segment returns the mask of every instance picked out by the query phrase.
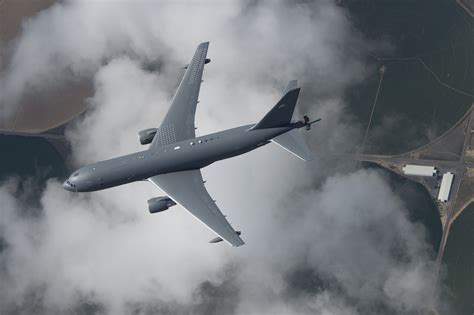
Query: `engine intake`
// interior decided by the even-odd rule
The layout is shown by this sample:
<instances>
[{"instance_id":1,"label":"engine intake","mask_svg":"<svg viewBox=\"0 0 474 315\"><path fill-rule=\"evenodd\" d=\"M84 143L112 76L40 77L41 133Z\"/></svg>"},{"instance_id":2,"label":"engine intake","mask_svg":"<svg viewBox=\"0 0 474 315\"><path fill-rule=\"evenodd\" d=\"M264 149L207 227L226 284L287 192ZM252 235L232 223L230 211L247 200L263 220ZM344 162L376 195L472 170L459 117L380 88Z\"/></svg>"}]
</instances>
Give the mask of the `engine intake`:
<instances>
[{"instance_id":1,"label":"engine intake","mask_svg":"<svg viewBox=\"0 0 474 315\"><path fill-rule=\"evenodd\" d=\"M142 145L148 144L152 142L158 130L157 128L151 128L140 131L138 134L139 140Z\"/></svg>"},{"instance_id":2,"label":"engine intake","mask_svg":"<svg viewBox=\"0 0 474 315\"><path fill-rule=\"evenodd\" d=\"M176 205L176 203L168 197L164 196L162 197L158 197L147 200L149 212L151 213L155 213L164 211L175 205Z\"/></svg>"}]
</instances>

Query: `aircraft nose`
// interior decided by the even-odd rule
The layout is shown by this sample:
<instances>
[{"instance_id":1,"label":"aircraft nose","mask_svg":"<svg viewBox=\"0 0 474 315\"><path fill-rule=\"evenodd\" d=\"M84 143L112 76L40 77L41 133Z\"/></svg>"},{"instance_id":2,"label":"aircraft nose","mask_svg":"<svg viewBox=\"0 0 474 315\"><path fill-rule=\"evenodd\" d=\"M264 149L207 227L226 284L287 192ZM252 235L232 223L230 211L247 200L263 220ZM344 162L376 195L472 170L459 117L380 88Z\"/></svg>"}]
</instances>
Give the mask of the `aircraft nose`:
<instances>
[{"instance_id":1,"label":"aircraft nose","mask_svg":"<svg viewBox=\"0 0 474 315\"><path fill-rule=\"evenodd\" d=\"M73 191L73 187L68 183L68 180L67 180L65 181L64 181L62 185L63 189L70 191Z\"/></svg>"}]
</instances>

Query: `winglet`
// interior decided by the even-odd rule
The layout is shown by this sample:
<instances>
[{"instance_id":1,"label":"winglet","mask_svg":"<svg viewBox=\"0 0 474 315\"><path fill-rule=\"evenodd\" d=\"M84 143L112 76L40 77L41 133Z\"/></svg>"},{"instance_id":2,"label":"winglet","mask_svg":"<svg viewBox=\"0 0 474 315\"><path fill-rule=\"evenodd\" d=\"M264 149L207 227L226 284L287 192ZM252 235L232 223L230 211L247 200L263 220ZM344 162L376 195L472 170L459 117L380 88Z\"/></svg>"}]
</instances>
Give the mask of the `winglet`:
<instances>
[{"instance_id":1,"label":"winglet","mask_svg":"<svg viewBox=\"0 0 474 315\"><path fill-rule=\"evenodd\" d=\"M197 49L205 47L207 48L209 45L209 41L205 41L207 42L203 42L198 45Z\"/></svg>"}]
</instances>

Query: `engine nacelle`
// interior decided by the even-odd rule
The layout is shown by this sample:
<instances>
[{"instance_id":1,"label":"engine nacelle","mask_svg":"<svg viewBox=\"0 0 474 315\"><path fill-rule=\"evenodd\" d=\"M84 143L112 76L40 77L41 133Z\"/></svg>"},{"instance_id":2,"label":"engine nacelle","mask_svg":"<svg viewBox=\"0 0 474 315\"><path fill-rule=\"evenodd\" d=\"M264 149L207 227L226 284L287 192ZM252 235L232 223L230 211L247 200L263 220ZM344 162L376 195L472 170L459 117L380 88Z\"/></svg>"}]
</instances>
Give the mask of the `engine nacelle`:
<instances>
[{"instance_id":1,"label":"engine nacelle","mask_svg":"<svg viewBox=\"0 0 474 315\"><path fill-rule=\"evenodd\" d=\"M155 213L164 211L173 206L177 204L176 203L168 197L164 196L162 197L158 197L147 200L149 212L151 213Z\"/></svg>"},{"instance_id":2,"label":"engine nacelle","mask_svg":"<svg viewBox=\"0 0 474 315\"><path fill-rule=\"evenodd\" d=\"M152 142L157 132L157 128L151 128L140 131L138 134L139 140L142 145L148 144Z\"/></svg>"}]
</instances>

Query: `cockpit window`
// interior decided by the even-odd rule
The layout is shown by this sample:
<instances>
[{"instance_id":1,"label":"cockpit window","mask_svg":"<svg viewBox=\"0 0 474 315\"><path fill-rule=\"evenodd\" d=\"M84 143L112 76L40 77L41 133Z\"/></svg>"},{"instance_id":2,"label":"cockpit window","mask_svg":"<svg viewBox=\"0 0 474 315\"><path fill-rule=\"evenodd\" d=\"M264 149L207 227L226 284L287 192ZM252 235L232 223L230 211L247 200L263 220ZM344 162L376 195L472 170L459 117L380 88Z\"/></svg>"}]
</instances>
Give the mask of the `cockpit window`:
<instances>
[{"instance_id":1,"label":"cockpit window","mask_svg":"<svg viewBox=\"0 0 474 315\"><path fill-rule=\"evenodd\" d=\"M73 177L77 177L79 174L80 173L75 173L74 172Z\"/></svg>"},{"instance_id":2,"label":"cockpit window","mask_svg":"<svg viewBox=\"0 0 474 315\"><path fill-rule=\"evenodd\" d=\"M70 181L68 180L66 180L66 181L70 186L75 187L77 186Z\"/></svg>"}]
</instances>

